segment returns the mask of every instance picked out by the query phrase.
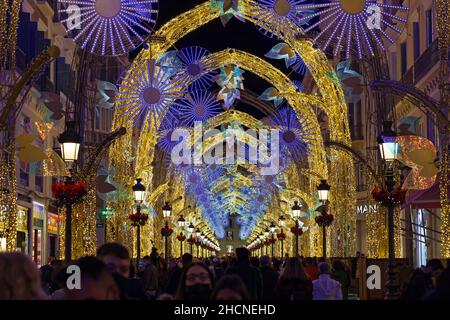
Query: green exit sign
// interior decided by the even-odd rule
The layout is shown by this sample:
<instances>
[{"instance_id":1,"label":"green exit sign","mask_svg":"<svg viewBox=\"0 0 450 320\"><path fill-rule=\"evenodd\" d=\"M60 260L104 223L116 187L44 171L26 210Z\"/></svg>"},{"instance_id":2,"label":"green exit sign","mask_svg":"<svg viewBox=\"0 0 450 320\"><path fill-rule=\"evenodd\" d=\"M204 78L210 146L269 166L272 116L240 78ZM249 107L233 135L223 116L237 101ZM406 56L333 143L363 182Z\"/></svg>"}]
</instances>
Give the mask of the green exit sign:
<instances>
[{"instance_id":1,"label":"green exit sign","mask_svg":"<svg viewBox=\"0 0 450 320\"><path fill-rule=\"evenodd\" d=\"M107 207L107 208L102 209L100 213L100 215L102 218L106 218L112 215L114 215L114 209L110 208Z\"/></svg>"}]
</instances>

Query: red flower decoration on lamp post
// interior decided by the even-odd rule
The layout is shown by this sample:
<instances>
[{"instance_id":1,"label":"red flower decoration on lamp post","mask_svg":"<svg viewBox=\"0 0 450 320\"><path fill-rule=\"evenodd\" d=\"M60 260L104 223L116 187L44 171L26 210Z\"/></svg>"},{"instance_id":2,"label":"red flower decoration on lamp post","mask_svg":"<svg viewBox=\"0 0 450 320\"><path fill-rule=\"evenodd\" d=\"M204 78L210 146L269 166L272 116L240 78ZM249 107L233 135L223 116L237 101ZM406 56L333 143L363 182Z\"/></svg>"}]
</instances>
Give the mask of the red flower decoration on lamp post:
<instances>
[{"instance_id":1,"label":"red flower decoration on lamp post","mask_svg":"<svg viewBox=\"0 0 450 320\"><path fill-rule=\"evenodd\" d=\"M82 181L71 183L63 183L59 182L53 183L51 188L53 194L55 198L55 205L59 207L76 204L82 202L87 193L86 184Z\"/></svg>"},{"instance_id":2,"label":"red flower decoration on lamp post","mask_svg":"<svg viewBox=\"0 0 450 320\"><path fill-rule=\"evenodd\" d=\"M325 214L327 213L320 215L315 218L316 223L321 227L328 226L330 226L334 220L334 216L331 214Z\"/></svg>"},{"instance_id":3,"label":"red flower decoration on lamp post","mask_svg":"<svg viewBox=\"0 0 450 320\"><path fill-rule=\"evenodd\" d=\"M394 206L403 204L405 202L406 194L407 191L401 188L401 186L395 188L392 192L388 192L386 188L380 188L380 187L376 185L372 191L372 196L375 201L379 202L381 206L388 207L391 205Z\"/></svg>"},{"instance_id":4,"label":"red flower decoration on lamp post","mask_svg":"<svg viewBox=\"0 0 450 320\"><path fill-rule=\"evenodd\" d=\"M161 228L161 234L163 237L167 237L171 236L172 232L173 234L173 229L172 229L168 226L166 225L165 227Z\"/></svg>"},{"instance_id":5,"label":"red flower decoration on lamp post","mask_svg":"<svg viewBox=\"0 0 450 320\"><path fill-rule=\"evenodd\" d=\"M128 218L131 222L131 225L135 227L140 226L144 226L148 220L149 216L145 213L138 212L136 213L130 214L129 213Z\"/></svg>"}]
</instances>

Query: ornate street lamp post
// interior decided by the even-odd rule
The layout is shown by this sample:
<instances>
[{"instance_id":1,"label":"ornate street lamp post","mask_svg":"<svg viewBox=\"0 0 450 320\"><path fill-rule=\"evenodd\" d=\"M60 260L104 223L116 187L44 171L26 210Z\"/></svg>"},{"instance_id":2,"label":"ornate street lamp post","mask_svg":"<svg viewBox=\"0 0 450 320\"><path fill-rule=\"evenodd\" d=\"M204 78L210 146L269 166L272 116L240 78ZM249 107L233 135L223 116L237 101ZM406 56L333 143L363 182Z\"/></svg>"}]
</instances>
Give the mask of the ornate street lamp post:
<instances>
[{"instance_id":1,"label":"ornate street lamp post","mask_svg":"<svg viewBox=\"0 0 450 320\"><path fill-rule=\"evenodd\" d=\"M269 228L266 228L264 232L265 239L265 243L266 255L268 255L269 239L270 241L269 235L270 237L270 232Z\"/></svg>"},{"instance_id":2,"label":"ornate street lamp post","mask_svg":"<svg viewBox=\"0 0 450 320\"><path fill-rule=\"evenodd\" d=\"M317 188L318 192L319 198L323 205L323 209L321 213L323 218L327 216L327 208L326 208L329 196L329 191L331 187L327 182L326 180L321 180L321 182ZM322 251L324 260L326 258L327 244L326 233L326 229L327 223L323 222L324 223L320 223L322 227L323 242L322 240L323 247Z\"/></svg>"},{"instance_id":3,"label":"ornate street lamp post","mask_svg":"<svg viewBox=\"0 0 450 320\"><path fill-rule=\"evenodd\" d=\"M283 231L285 224L285 218L282 214L279 218L280 233L279 233L277 237L278 239L281 243L281 258L283 258L284 254L284 241L286 236L284 232Z\"/></svg>"},{"instance_id":4,"label":"ornate street lamp post","mask_svg":"<svg viewBox=\"0 0 450 320\"><path fill-rule=\"evenodd\" d=\"M299 201L295 201L294 204L295 205L291 208L292 210L292 215L295 220L295 225L297 231L299 229L299 225L298 221L301 215L301 207L298 202ZM299 255L299 249L298 251L299 245L299 232L295 232L295 253L297 258Z\"/></svg>"},{"instance_id":5,"label":"ornate street lamp post","mask_svg":"<svg viewBox=\"0 0 450 320\"><path fill-rule=\"evenodd\" d=\"M394 178L394 170L395 162L398 157L399 146L396 140L397 134L391 129L392 125L392 121L385 121L383 124L383 131L377 140L379 147L380 154L385 166L385 179L386 189L389 194L393 192L395 183ZM394 228L394 205L393 201L388 201L387 208L388 206L388 244L389 252L388 275L388 281L386 284L388 291L386 294L385 298L390 300L398 298L398 290L399 286L396 280L395 263L395 251Z\"/></svg>"},{"instance_id":6,"label":"ornate street lamp post","mask_svg":"<svg viewBox=\"0 0 450 320\"><path fill-rule=\"evenodd\" d=\"M271 226L270 224L269 228L271 235L271 257L273 260L274 256L274 246L275 240L274 236L276 228L275 224L272 220Z\"/></svg>"},{"instance_id":7,"label":"ornate street lamp post","mask_svg":"<svg viewBox=\"0 0 450 320\"><path fill-rule=\"evenodd\" d=\"M69 168L70 174L69 176L65 177L65 184L72 184L72 177L76 168L76 161L78 160L79 150L81 142L81 137L77 132L75 128L75 122L70 121L66 123L66 130L59 135L58 140L61 146L61 150L62 158ZM72 204L70 203L65 204L66 210L65 235L65 261L71 261L72 259Z\"/></svg>"},{"instance_id":8,"label":"ornate street lamp post","mask_svg":"<svg viewBox=\"0 0 450 320\"><path fill-rule=\"evenodd\" d=\"M200 250L201 236L201 232L199 228L197 228L196 231L196 237L197 253L197 258L201 257L200 256Z\"/></svg>"},{"instance_id":9,"label":"ornate street lamp post","mask_svg":"<svg viewBox=\"0 0 450 320\"><path fill-rule=\"evenodd\" d=\"M162 209L164 220L165 218L165 230L167 230L167 231L164 235L165 239L165 261L167 267L168 265L169 254L168 249L168 237L170 236L171 232L168 232L168 230L170 230L168 222L171 215L172 208L168 202L165 202L165 204Z\"/></svg>"},{"instance_id":10,"label":"ornate street lamp post","mask_svg":"<svg viewBox=\"0 0 450 320\"><path fill-rule=\"evenodd\" d=\"M185 237L183 233L183 229L186 224L186 220L184 218L181 214L177 221L177 223L179 227L181 230L179 237L178 235L178 239L180 242L180 258L183 254L183 243L185 239Z\"/></svg>"},{"instance_id":11,"label":"ornate street lamp post","mask_svg":"<svg viewBox=\"0 0 450 320\"><path fill-rule=\"evenodd\" d=\"M140 216L141 212L141 205L143 202L145 198L145 193L146 189L144 185L141 183L142 179L138 178L137 180L136 178L136 183L132 188L134 199L136 205L137 215ZM137 244L136 246L137 250L136 269L137 273L139 270L140 254L141 250L140 235L140 231L141 226L140 222L136 224L137 236Z\"/></svg>"},{"instance_id":12,"label":"ornate street lamp post","mask_svg":"<svg viewBox=\"0 0 450 320\"><path fill-rule=\"evenodd\" d=\"M194 239L193 235L195 230L195 228L192 222L191 222L188 227L188 231L190 235L190 238L188 240L190 247L190 254L193 255L193 245Z\"/></svg>"}]
</instances>

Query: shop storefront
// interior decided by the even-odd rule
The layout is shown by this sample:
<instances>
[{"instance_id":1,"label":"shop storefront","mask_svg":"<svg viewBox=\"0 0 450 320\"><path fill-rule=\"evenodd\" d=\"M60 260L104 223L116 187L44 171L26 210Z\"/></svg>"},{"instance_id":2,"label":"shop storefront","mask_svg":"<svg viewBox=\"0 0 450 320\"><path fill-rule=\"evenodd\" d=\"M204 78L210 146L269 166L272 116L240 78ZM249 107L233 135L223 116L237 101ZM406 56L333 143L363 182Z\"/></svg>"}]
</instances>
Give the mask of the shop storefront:
<instances>
[{"instance_id":1,"label":"shop storefront","mask_svg":"<svg viewBox=\"0 0 450 320\"><path fill-rule=\"evenodd\" d=\"M32 251L31 253L33 261L40 267L44 261L45 243L44 238L45 240L45 230L47 218L46 220L45 208L44 205L33 201L33 217L32 240Z\"/></svg>"},{"instance_id":2,"label":"shop storefront","mask_svg":"<svg viewBox=\"0 0 450 320\"><path fill-rule=\"evenodd\" d=\"M17 227L16 250L25 254L28 254L28 222L29 208L18 205L17 208Z\"/></svg>"},{"instance_id":3,"label":"shop storefront","mask_svg":"<svg viewBox=\"0 0 450 320\"><path fill-rule=\"evenodd\" d=\"M57 214L48 212L48 217L47 229L48 237L48 256L57 257L58 255L58 218L59 218Z\"/></svg>"},{"instance_id":4,"label":"shop storefront","mask_svg":"<svg viewBox=\"0 0 450 320\"><path fill-rule=\"evenodd\" d=\"M5 251L6 251L7 245L6 231L7 227L7 220L6 220L9 213L9 207L5 205L1 205L0 208L0 252Z\"/></svg>"}]
</instances>

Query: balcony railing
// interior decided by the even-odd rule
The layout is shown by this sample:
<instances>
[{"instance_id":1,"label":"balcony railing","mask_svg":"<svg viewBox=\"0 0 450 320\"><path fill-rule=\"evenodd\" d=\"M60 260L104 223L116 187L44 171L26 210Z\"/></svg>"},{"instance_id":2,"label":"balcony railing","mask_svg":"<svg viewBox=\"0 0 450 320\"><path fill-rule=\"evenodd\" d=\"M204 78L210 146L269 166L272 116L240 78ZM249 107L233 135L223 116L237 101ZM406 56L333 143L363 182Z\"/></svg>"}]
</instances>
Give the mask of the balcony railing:
<instances>
[{"instance_id":1,"label":"balcony railing","mask_svg":"<svg viewBox=\"0 0 450 320\"><path fill-rule=\"evenodd\" d=\"M409 71L402 76L401 82L414 86L416 84L427 75L428 72L437 64L439 60L438 49L438 44L436 39L416 61L412 67L408 70Z\"/></svg>"}]
</instances>

